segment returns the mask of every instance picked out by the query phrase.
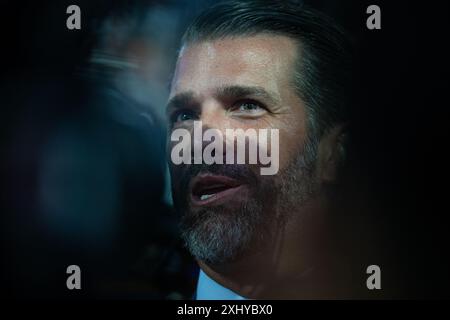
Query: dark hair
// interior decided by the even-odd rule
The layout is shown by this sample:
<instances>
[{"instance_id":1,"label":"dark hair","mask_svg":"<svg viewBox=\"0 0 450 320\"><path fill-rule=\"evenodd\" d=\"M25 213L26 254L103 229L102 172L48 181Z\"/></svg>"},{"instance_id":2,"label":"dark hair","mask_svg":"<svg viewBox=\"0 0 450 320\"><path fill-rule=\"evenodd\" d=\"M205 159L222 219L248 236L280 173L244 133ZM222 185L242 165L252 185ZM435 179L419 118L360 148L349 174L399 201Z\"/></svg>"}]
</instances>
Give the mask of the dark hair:
<instances>
[{"instance_id":1,"label":"dark hair","mask_svg":"<svg viewBox=\"0 0 450 320\"><path fill-rule=\"evenodd\" d=\"M308 117L308 135L315 146L326 130L346 120L349 91L351 53L351 42L344 31L334 22L323 14L306 6L302 3L290 1L243 0L245 1L227 1L219 3L209 8L197 17L188 28L183 37L183 45L204 41L234 37L251 36L262 33L287 36L297 41L299 45L300 52L294 77L294 83L299 95L306 104Z\"/></svg>"}]
</instances>

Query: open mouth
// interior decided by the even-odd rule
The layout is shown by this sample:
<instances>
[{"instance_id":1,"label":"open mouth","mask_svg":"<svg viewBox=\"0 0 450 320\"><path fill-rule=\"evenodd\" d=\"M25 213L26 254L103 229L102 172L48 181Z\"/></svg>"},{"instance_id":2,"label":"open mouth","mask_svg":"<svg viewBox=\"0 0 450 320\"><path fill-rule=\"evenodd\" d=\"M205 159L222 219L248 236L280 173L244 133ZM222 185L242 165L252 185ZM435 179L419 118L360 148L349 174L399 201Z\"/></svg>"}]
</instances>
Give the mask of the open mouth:
<instances>
[{"instance_id":1,"label":"open mouth","mask_svg":"<svg viewBox=\"0 0 450 320\"><path fill-rule=\"evenodd\" d=\"M229 177L216 175L201 175L194 178L192 182L191 193L191 199L193 204L197 206L203 206L212 204L216 205L227 202L239 194L244 184L240 181Z\"/></svg>"}]
</instances>

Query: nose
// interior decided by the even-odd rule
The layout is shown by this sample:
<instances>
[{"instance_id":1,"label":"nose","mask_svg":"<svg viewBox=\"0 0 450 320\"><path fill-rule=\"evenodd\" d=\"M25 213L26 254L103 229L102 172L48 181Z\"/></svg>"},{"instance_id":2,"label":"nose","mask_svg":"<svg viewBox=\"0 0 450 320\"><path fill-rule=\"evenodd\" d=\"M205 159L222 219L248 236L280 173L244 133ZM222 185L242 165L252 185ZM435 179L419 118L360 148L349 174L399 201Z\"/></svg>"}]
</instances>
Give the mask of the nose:
<instances>
[{"instance_id":1,"label":"nose","mask_svg":"<svg viewBox=\"0 0 450 320\"><path fill-rule=\"evenodd\" d=\"M204 101L204 102L201 106L201 113L198 120L202 123L198 123L198 122L191 127L192 144L191 146L193 163L199 163L203 160L200 159L200 153L195 151L201 150L202 154L206 146L210 144L211 140L205 135L205 131L210 130L215 130L220 131L222 137L225 137L225 129L229 127L229 122L227 118L226 111L220 103L214 100ZM215 150L213 150L211 155L215 157ZM220 143L225 144L224 139Z\"/></svg>"},{"instance_id":2,"label":"nose","mask_svg":"<svg viewBox=\"0 0 450 320\"><path fill-rule=\"evenodd\" d=\"M205 128L209 128L221 130L225 130L227 124L226 109L218 102L214 100L207 100L202 104L201 109L200 120Z\"/></svg>"}]
</instances>

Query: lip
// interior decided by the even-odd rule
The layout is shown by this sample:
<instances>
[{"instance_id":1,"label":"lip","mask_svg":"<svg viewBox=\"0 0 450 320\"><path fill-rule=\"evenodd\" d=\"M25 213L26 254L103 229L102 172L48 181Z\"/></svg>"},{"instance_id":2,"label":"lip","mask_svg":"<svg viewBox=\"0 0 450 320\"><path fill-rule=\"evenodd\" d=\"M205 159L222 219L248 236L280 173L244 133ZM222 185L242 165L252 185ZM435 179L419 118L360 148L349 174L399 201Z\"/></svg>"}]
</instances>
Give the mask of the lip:
<instances>
[{"instance_id":1,"label":"lip","mask_svg":"<svg viewBox=\"0 0 450 320\"><path fill-rule=\"evenodd\" d=\"M242 193L245 184L241 181L226 176L207 174L209 175L200 175L195 177L192 181L190 191L191 202L193 206L201 207L206 206L210 206L223 204L235 198ZM208 198L203 200L199 199L201 194L207 194L211 196Z\"/></svg>"}]
</instances>

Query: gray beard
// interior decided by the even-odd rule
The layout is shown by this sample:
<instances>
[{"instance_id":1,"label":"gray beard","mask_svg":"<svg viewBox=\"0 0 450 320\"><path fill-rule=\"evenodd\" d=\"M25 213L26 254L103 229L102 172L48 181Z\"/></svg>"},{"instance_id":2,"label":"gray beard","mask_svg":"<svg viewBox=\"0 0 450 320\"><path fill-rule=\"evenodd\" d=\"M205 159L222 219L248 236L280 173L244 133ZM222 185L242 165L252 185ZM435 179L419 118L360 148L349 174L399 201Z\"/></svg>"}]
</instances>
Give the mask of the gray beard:
<instances>
[{"instance_id":1,"label":"gray beard","mask_svg":"<svg viewBox=\"0 0 450 320\"><path fill-rule=\"evenodd\" d=\"M181 234L187 248L195 258L209 265L220 265L238 260L244 255L255 253L260 249L270 244L274 234L287 223L296 210L315 194L317 190L317 184L314 177L314 166L312 160L316 158L310 154L307 158L302 154L295 158L291 164L277 175L266 179L251 197L235 212L230 212L229 208L222 206L202 210L194 213L188 212L183 214L181 222Z\"/></svg>"}]
</instances>

